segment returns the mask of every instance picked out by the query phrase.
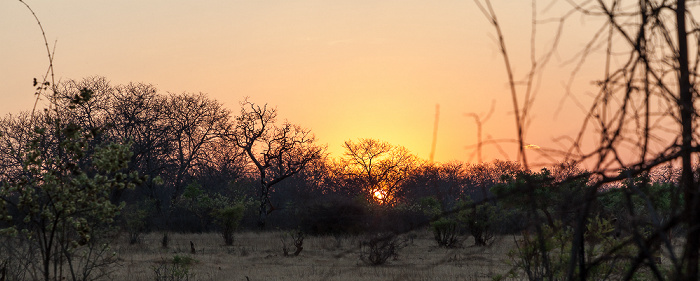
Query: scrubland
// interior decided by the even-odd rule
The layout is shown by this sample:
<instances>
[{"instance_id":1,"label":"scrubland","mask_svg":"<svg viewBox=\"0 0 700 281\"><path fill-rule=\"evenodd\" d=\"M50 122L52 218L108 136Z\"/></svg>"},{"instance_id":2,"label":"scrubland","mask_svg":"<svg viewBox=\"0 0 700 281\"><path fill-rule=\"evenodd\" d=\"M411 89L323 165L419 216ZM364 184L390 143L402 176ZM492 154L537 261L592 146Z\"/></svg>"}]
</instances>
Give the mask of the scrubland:
<instances>
[{"instance_id":1,"label":"scrubland","mask_svg":"<svg viewBox=\"0 0 700 281\"><path fill-rule=\"evenodd\" d=\"M404 280L490 280L499 274L504 275L510 270L507 253L515 246L513 236L501 236L491 247L474 247L471 238L463 241L464 246L459 248L442 248L437 246L431 232L425 229L403 234L406 240L405 246L398 251L398 255L383 265L373 266L365 264L360 258L362 236L308 236L304 241L304 248L298 257L287 257L283 255L281 237L285 233L277 231L237 233L233 246L225 246L221 237L216 233L194 234L169 234L170 241L168 249L161 246L162 233L151 233L144 236L139 244L129 245L125 237L112 246L120 262L112 277L116 280L158 280L156 270L160 269L161 280L174 275L183 276L184 269L189 280ZM180 268L166 267L172 265L175 258L188 264ZM195 244L196 254L191 253L190 240Z\"/></svg>"}]
</instances>

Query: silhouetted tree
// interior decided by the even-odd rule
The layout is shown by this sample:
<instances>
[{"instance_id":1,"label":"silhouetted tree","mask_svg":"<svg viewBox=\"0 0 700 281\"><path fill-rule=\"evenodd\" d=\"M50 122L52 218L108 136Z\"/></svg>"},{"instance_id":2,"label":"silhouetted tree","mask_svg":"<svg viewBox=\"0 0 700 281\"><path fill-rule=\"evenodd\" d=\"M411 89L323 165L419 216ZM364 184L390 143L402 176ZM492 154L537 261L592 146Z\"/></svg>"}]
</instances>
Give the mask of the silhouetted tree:
<instances>
[{"instance_id":1,"label":"silhouetted tree","mask_svg":"<svg viewBox=\"0 0 700 281\"><path fill-rule=\"evenodd\" d=\"M113 139L128 140L132 142L132 150L134 154L130 162L130 169L138 170L140 174L149 176L149 180L136 187L137 196L147 196L150 201L159 202L163 201L160 195L164 193L163 184L157 184L153 180L159 178L167 178L169 171L168 156L175 151L171 133L172 128L166 117L167 97L159 94L156 88L150 84L134 83L116 86L109 100L110 104L108 108L108 120L110 127L109 134ZM161 204L156 204L154 210L161 210Z\"/></svg>"},{"instance_id":2,"label":"silhouetted tree","mask_svg":"<svg viewBox=\"0 0 700 281\"><path fill-rule=\"evenodd\" d=\"M195 167L207 164L207 153L213 149L206 150L208 146L213 145L215 141L228 134L230 113L218 102L207 97L203 94L185 94L177 95L171 93L166 104L166 116L170 129L174 150L169 161L173 166L173 200L178 197L185 185L187 178L192 175L192 171Z\"/></svg>"},{"instance_id":3,"label":"silhouetted tree","mask_svg":"<svg viewBox=\"0 0 700 281\"><path fill-rule=\"evenodd\" d=\"M105 141L130 142L134 153L129 164L129 168L149 177L132 192L120 190L112 193L112 202L122 201L122 191L130 194L125 200L132 202L141 201L144 195L156 204L154 210L167 218L173 213L172 204L182 192L183 187L191 182L196 181L207 184L205 188L223 188L229 183L242 176L246 162L241 149L222 138L229 131L231 124L230 113L217 101L209 98L204 94L159 94L156 88L149 84L135 83L113 86L103 77L96 76L77 80L67 80L57 86L58 92L54 98L57 115L88 129L99 129L102 133L93 142ZM80 89L90 89L92 98L83 104L70 104L71 99L80 94Z\"/></svg>"},{"instance_id":4,"label":"silhouetted tree","mask_svg":"<svg viewBox=\"0 0 700 281\"><path fill-rule=\"evenodd\" d=\"M26 146L29 142L32 135L32 121L29 112L23 112L17 115L8 115L0 119L0 184L5 181L15 179L21 175L22 171L21 167L24 160L22 156L26 149Z\"/></svg>"},{"instance_id":5,"label":"silhouetted tree","mask_svg":"<svg viewBox=\"0 0 700 281\"><path fill-rule=\"evenodd\" d=\"M456 162L440 163L432 162L417 166L405 182L404 187L398 194L399 197L404 198L412 202L419 202L420 198L432 197L438 200L440 206L447 208L452 207L457 200L465 193L470 186L469 176L467 173L468 164L463 162Z\"/></svg>"},{"instance_id":6,"label":"silhouetted tree","mask_svg":"<svg viewBox=\"0 0 700 281\"><path fill-rule=\"evenodd\" d=\"M257 171L259 180L259 214L258 223L261 228L265 226L268 213L275 210L270 201L270 191L273 186L283 180L303 170L309 163L321 157L326 148L316 144L314 135L308 130L292 124L286 121L279 125L275 124L277 116L276 108L269 108L266 104L262 106L254 104L246 99L242 102L240 115L236 117L235 129L228 136L236 145L244 150Z\"/></svg>"},{"instance_id":7,"label":"silhouetted tree","mask_svg":"<svg viewBox=\"0 0 700 281\"><path fill-rule=\"evenodd\" d=\"M345 153L340 166L340 173L344 175L355 184L361 186L365 194L369 198L373 198L383 204L392 204L398 202L396 196L399 192L402 184L409 176L419 164L418 158L410 153L405 147L392 145L386 142L373 139L361 139L356 142L348 141L344 142Z\"/></svg>"},{"instance_id":8,"label":"silhouetted tree","mask_svg":"<svg viewBox=\"0 0 700 281\"><path fill-rule=\"evenodd\" d=\"M75 280L87 280L98 274L96 269L111 264L110 256L105 254L109 249L108 243L101 241L122 206L110 202L109 194L116 189L130 188L141 179L136 172L127 170L127 164L131 156L128 143L101 142L95 143L102 131L95 127L87 129L73 122L62 119L59 111L47 110L42 118L34 124L26 149L20 153L23 160L21 164L22 174L0 186L0 217L9 223L0 230L0 234L19 236L21 243L26 243L27 255L15 257L27 266L34 279L61 280L68 278ZM78 107L92 97L90 90L84 88L70 103ZM32 249L37 249L38 257L32 256Z\"/></svg>"},{"instance_id":9,"label":"silhouetted tree","mask_svg":"<svg viewBox=\"0 0 700 281\"><path fill-rule=\"evenodd\" d=\"M523 154L522 143L523 114L518 114L518 108L527 109L531 102L529 91L534 76L549 59L561 37L564 24L573 15L601 18L602 25L578 54L573 75L599 50L603 50L603 77L596 82L599 88L588 110L580 133L574 138L572 147L563 153L567 159L593 164L594 187L584 194L586 204L578 219L570 254L571 260L566 275L568 279L586 279L587 267L599 263L605 256L589 262L584 257L585 245L583 239L587 217L599 188L608 183L625 180L629 189L644 198L644 184L633 180L639 175L645 174L655 167L669 163L679 163L681 167L679 185L684 195L683 206L677 195L671 205L680 207L667 222L655 224L653 234L645 239L638 235L631 241L639 251L639 255L633 258L631 264L621 276L627 280L633 278L644 265L656 279L663 279L665 275L653 261L650 244L663 240L672 266L671 278L678 280L697 280L700 254L700 191L694 176L692 164L699 150L697 142L698 134L696 127L698 116L693 104L697 96L695 87L700 50L689 43L700 41L699 25L694 15L693 2L684 0L596 1L562 1L571 8L558 19L559 27L555 34L552 50L538 58L532 49L532 68L525 82L528 88L525 97L526 106L522 107L518 104L514 80L503 35L495 12L489 0L475 1L498 32L499 47L506 64L515 108L519 143ZM665 230L680 224L687 230L682 258L678 258L669 238L664 234ZM532 0L533 32L538 24L536 2ZM628 203L625 211L636 218L634 205ZM646 199L647 210L654 213L654 205ZM597 139L593 146L584 145L589 139ZM530 186L526 190L535 191L536 187Z\"/></svg>"}]
</instances>

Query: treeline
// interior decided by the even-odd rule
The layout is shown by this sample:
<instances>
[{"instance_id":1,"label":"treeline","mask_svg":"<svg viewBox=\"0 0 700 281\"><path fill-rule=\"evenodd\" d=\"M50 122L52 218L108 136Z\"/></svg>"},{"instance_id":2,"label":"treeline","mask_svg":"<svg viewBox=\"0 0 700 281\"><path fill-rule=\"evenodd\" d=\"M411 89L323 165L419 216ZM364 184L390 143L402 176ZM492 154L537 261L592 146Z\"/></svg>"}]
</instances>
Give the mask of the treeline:
<instances>
[{"instance_id":1,"label":"treeline","mask_svg":"<svg viewBox=\"0 0 700 281\"><path fill-rule=\"evenodd\" d=\"M304 234L353 234L402 233L427 227L433 232L438 246L459 247L469 235L477 246L490 245L498 234L524 233L517 252L511 254L515 267L527 272L549 267L548 263L537 264L540 255L560 258L561 268L566 268L566 250L576 243L588 243L587 261L607 255L603 251L631 246L611 238L632 236L650 260L662 241L670 241L671 232L681 230L671 222L684 202L677 183L678 171L669 165L636 175L620 170L621 180L600 186L596 176L571 164L561 164L537 171L524 170L517 162L502 161L474 164L459 162L435 163L420 159L401 146L373 139L348 140L344 144L345 153L337 158L328 158L323 145L317 144L310 130L277 119L276 108L243 100L237 114L203 94L161 94L151 85L136 83L112 86L104 77L92 77L77 81L69 80L53 88L49 109L6 116L0 121L0 228L3 241L4 267L24 268L17 274L38 273L32 279L48 279L65 274L59 269L67 266L90 276L96 267L70 263L75 259L109 263L109 240L126 233L131 243L139 243L141 233L152 231L164 232L162 244L168 248L168 232L220 232L226 245L233 245L234 233L241 228L298 230L299 253ZM396 243L393 239L388 248L384 254L394 254ZM528 236L531 230L539 236Z\"/></svg>"},{"instance_id":2,"label":"treeline","mask_svg":"<svg viewBox=\"0 0 700 281\"><path fill-rule=\"evenodd\" d=\"M516 162L500 161L476 164L458 162L431 163L414 156L404 147L372 139L350 140L344 143L345 155L335 159L326 157L323 146L316 144L311 131L286 122L280 124L273 107L244 100L238 115L204 94L162 94L153 85L138 83L112 85L103 77L90 77L79 81L71 80L60 83L54 96L47 97L53 109L34 113L34 121L30 112L5 116L0 122L0 180L5 183L15 182L25 172L23 168L24 156L32 135L33 123L52 124L46 120L55 118L78 125L81 130L95 133L86 148L91 149L108 142L126 144L132 153L125 171L136 172L144 179L130 189L111 190L110 199L113 203L125 202L126 208L120 217L123 227L133 232L150 231L202 232L216 230L214 210L229 205L244 204L245 212L242 227L255 228L268 224L270 228L304 228L308 231L321 233L366 228L401 231L424 224L430 219L425 210L417 210L425 198L435 198L441 211L449 211L465 201L481 202L495 198L493 186L514 180L515 175L526 172ZM574 201L583 198L583 194L557 195L556 201L551 195L540 194L538 207L551 223L554 219L548 209L557 214L566 214ZM585 172L572 167L564 165L548 169L553 179L564 180ZM525 224L517 214L504 224L505 232L517 231ZM52 154L58 140L48 133L41 153ZM75 98L90 93L82 103L75 103Z\"/></svg>"},{"instance_id":3,"label":"treeline","mask_svg":"<svg viewBox=\"0 0 700 281\"><path fill-rule=\"evenodd\" d=\"M300 226L306 219L298 214L347 205L363 213L368 206L408 207L425 197L436 197L446 209L452 206L461 198L473 197L477 200L489 195L489 188L498 181L502 173L520 169L516 163L501 162L473 165L462 163L429 163L413 155L403 147L372 139L349 140L345 144L346 155L333 160L325 155L323 146L316 144L310 131L278 120L274 108L244 100L238 115L204 94L162 94L152 85L137 83L113 85L103 77L90 77L79 81L69 80L58 85L55 95L46 97L51 103L50 110L7 115L0 122L0 179L4 183L11 183L22 177L24 157L36 124L73 123L85 132L95 133L85 148L92 150L101 144L113 142L127 145L132 153L125 171L135 171L144 179L131 189L111 190L110 199L113 203L126 202L126 208L121 217L124 227L144 225L142 231L211 231L217 226L211 213L218 205L243 202L247 208L242 227L255 228L266 222L273 228L294 228ZM55 154L59 139L46 132L41 154ZM87 93L84 102L76 103L75 98ZM217 203L211 198L227 198ZM261 221L261 215L270 217ZM138 224L131 220L144 220ZM318 219L318 213L310 216Z\"/></svg>"}]
</instances>

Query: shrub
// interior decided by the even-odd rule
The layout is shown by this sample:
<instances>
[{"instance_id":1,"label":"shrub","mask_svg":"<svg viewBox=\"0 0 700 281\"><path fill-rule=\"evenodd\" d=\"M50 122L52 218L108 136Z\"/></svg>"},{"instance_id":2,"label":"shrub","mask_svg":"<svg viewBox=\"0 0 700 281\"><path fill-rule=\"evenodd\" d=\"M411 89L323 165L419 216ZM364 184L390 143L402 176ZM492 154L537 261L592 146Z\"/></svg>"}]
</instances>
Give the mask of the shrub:
<instances>
[{"instance_id":1,"label":"shrub","mask_svg":"<svg viewBox=\"0 0 700 281\"><path fill-rule=\"evenodd\" d=\"M474 237L476 246L487 246L494 242L494 225L497 218L497 212L496 207L488 202L486 202L479 204L475 204L470 200L465 200L459 202L458 207L463 209L458 213L457 218L458 220L467 230Z\"/></svg>"},{"instance_id":2,"label":"shrub","mask_svg":"<svg viewBox=\"0 0 700 281\"><path fill-rule=\"evenodd\" d=\"M437 216L441 213L441 205L439 201L434 197L424 197L420 199L418 203L417 208L426 215L432 218L436 217Z\"/></svg>"},{"instance_id":3,"label":"shrub","mask_svg":"<svg viewBox=\"0 0 700 281\"><path fill-rule=\"evenodd\" d=\"M224 240L226 245L233 245L234 239L234 233L238 227L243 217L245 211L245 207L244 203L239 202L231 206L215 209L212 213L216 223L219 225L221 234Z\"/></svg>"},{"instance_id":4,"label":"shrub","mask_svg":"<svg viewBox=\"0 0 700 281\"><path fill-rule=\"evenodd\" d=\"M289 232L283 233L280 238L283 245L283 252L284 256L290 256L289 253L291 246L288 239L291 239L291 243L295 248L295 252L294 250L293 256L298 256L303 249L303 243L305 236L302 231L298 230L299 231Z\"/></svg>"},{"instance_id":5,"label":"shrub","mask_svg":"<svg viewBox=\"0 0 700 281\"><path fill-rule=\"evenodd\" d=\"M137 173L127 169L132 154L129 143L109 142L103 141L101 128L86 129L77 124L57 117L88 101L94 93L84 88L71 99L71 105L66 112L46 111L33 128L25 151L21 151L23 176L4 183L0 188L0 219L8 221L8 227L0 227L0 233L22 238L23 246L38 248L40 259L34 262L28 270L33 273L36 279L51 280L60 280L78 272L87 279L92 274L98 272L97 267L109 267L113 262L110 255L102 255L110 248L99 239L111 235L110 227L123 206L111 203L110 194L132 188L143 180ZM31 257L15 257L23 260Z\"/></svg>"},{"instance_id":6,"label":"shrub","mask_svg":"<svg viewBox=\"0 0 700 281\"><path fill-rule=\"evenodd\" d=\"M195 274L190 272L190 267L198 261L188 256L175 255L171 261L164 260L160 263L151 267L153 271L154 275L154 279L157 281L180 281L195 280Z\"/></svg>"},{"instance_id":7,"label":"shrub","mask_svg":"<svg viewBox=\"0 0 700 281\"><path fill-rule=\"evenodd\" d=\"M393 234L379 234L377 235L373 235L361 243L361 248L360 259L366 264L374 266L385 264L390 257L398 258L398 251L406 245L407 239L401 239L397 236Z\"/></svg>"},{"instance_id":8,"label":"shrub","mask_svg":"<svg viewBox=\"0 0 700 281\"><path fill-rule=\"evenodd\" d=\"M457 222L453 219L444 217L430 223L433 232L435 241L442 247L448 247L450 248L459 246L460 242L458 238L457 227Z\"/></svg>"},{"instance_id":9,"label":"shrub","mask_svg":"<svg viewBox=\"0 0 700 281\"><path fill-rule=\"evenodd\" d=\"M147 224L146 220L149 212L146 208L141 206L148 204L127 204L122 210L122 219L124 228L128 234L129 240L129 244L135 244L140 242L140 236L146 229Z\"/></svg>"},{"instance_id":10,"label":"shrub","mask_svg":"<svg viewBox=\"0 0 700 281\"><path fill-rule=\"evenodd\" d=\"M161 247L165 249L166 248L168 248L169 244L169 237L167 232L164 232L162 237L161 240Z\"/></svg>"},{"instance_id":11,"label":"shrub","mask_svg":"<svg viewBox=\"0 0 700 281\"><path fill-rule=\"evenodd\" d=\"M533 235L525 231L521 239L516 240L516 248L510 251L508 255L514 267L510 274L517 278L518 273L523 272L527 275L528 280L562 280L567 278L568 269L570 265L572 244L574 233L573 229L562 225L561 221L555 221L554 227L547 225L541 225L541 233ZM633 257L638 255L637 251L633 245L617 239L612 235L614 228L608 220L599 217L589 218L584 235L584 240L586 244L585 260L590 263L586 268L586 277L591 280L616 279L622 279L627 273ZM646 280L653 277L646 275L646 271L636 271L632 279ZM578 276L578 266L574 273Z\"/></svg>"}]
</instances>

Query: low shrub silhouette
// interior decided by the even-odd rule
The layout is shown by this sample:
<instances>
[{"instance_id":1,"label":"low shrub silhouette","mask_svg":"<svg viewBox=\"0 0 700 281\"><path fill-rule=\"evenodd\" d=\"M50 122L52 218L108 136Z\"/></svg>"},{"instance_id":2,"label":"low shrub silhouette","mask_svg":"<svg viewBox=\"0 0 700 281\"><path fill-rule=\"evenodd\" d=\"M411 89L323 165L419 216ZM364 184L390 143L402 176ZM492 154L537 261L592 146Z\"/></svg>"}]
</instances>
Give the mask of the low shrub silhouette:
<instances>
[{"instance_id":1,"label":"low shrub silhouette","mask_svg":"<svg viewBox=\"0 0 700 281\"><path fill-rule=\"evenodd\" d=\"M393 257L395 260L398 256L398 251L406 245L408 239L401 238L394 234L377 234L368 236L361 244L361 249L360 258L365 264L375 266L385 264L389 258Z\"/></svg>"},{"instance_id":2,"label":"low shrub silhouette","mask_svg":"<svg viewBox=\"0 0 700 281\"><path fill-rule=\"evenodd\" d=\"M497 208L489 202L483 202L479 204L475 204L472 200L468 199L459 202L458 207L462 210L457 214L457 219L460 223L475 239L475 246L487 246L494 242L495 236L494 224L500 217L502 212L498 212Z\"/></svg>"},{"instance_id":3,"label":"low shrub silhouette","mask_svg":"<svg viewBox=\"0 0 700 281\"><path fill-rule=\"evenodd\" d=\"M433 232L435 241L437 242L439 246L444 247L452 248L460 246L460 241L458 237L457 226L457 222L450 218L444 218L444 217L430 223L431 228Z\"/></svg>"},{"instance_id":4,"label":"low shrub silhouette","mask_svg":"<svg viewBox=\"0 0 700 281\"><path fill-rule=\"evenodd\" d=\"M219 226L221 235L225 242L227 246L233 245L234 239L234 233L238 227L242 219L243 215L245 211L245 205L239 202L239 203L212 211L212 215Z\"/></svg>"},{"instance_id":5,"label":"low shrub silhouette","mask_svg":"<svg viewBox=\"0 0 700 281\"><path fill-rule=\"evenodd\" d=\"M154 275L154 280L161 281L177 281L196 280L195 274L191 272L191 266L199 261L187 256L175 255L172 260L168 260L164 259L159 263L151 267Z\"/></svg>"}]
</instances>

